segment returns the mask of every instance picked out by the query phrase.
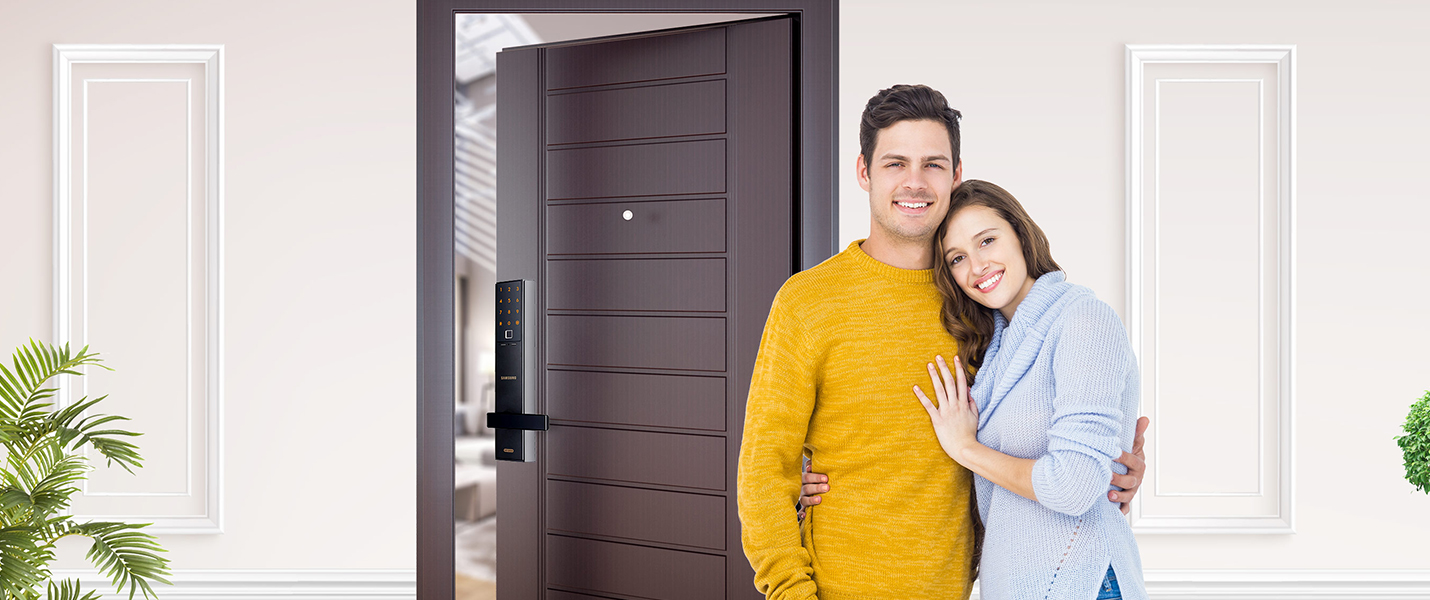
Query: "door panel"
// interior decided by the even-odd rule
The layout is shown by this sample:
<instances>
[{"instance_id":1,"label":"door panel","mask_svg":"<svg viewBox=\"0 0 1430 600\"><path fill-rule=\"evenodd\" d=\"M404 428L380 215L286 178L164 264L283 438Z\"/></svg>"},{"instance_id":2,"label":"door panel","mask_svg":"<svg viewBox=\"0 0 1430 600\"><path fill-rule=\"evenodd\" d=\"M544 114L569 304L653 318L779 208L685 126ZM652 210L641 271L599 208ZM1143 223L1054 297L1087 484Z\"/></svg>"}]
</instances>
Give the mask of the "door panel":
<instances>
[{"instance_id":1,"label":"door panel","mask_svg":"<svg viewBox=\"0 0 1430 600\"><path fill-rule=\"evenodd\" d=\"M553 255L585 254L675 253L724 252L726 248L726 201L722 199L560 205L548 207L548 252ZM632 219L624 220L624 214L629 209Z\"/></svg>"},{"instance_id":2,"label":"door panel","mask_svg":"<svg viewBox=\"0 0 1430 600\"><path fill-rule=\"evenodd\" d=\"M706 259L565 260L548 262L548 301L550 309L565 310L615 310L725 312L725 283L726 261L722 258Z\"/></svg>"},{"instance_id":3,"label":"door panel","mask_svg":"<svg viewBox=\"0 0 1430 600\"><path fill-rule=\"evenodd\" d=\"M723 371L725 367L725 340L726 320L722 318L591 316L551 315L547 320L549 345L548 362L552 365L585 366L711 371Z\"/></svg>"},{"instance_id":4,"label":"door panel","mask_svg":"<svg viewBox=\"0 0 1430 600\"><path fill-rule=\"evenodd\" d=\"M725 191L726 165L726 140L702 140L698 141L623 145L573 149L557 149L548 151L548 199L606 198L716 193Z\"/></svg>"},{"instance_id":5,"label":"door panel","mask_svg":"<svg viewBox=\"0 0 1430 600\"><path fill-rule=\"evenodd\" d=\"M547 513L549 530L624 538L632 540L700 547L716 550L725 550L725 497L584 483L552 481L548 486Z\"/></svg>"},{"instance_id":6,"label":"door panel","mask_svg":"<svg viewBox=\"0 0 1430 600\"><path fill-rule=\"evenodd\" d=\"M725 557L721 556L551 535L548 539L548 580L552 585L645 598L661 598L697 600L719 600L725 598Z\"/></svg>"},{"instance_id":7,"label":"door panel","mask_svg":"<svg viewBox=\"0 0 1430 600\"><path fill-rule=\"evenodd\" d=\"M577 87L648 81L725 73L726 37L723 27L673 35L647 36L609 42L565 45L547 49L546 82L548 91Z\"/></svg>"},{"instance_id":8,"label":"door panel","mask_svg":"<svg viewBox=\"0 0 1430 600\"><path fill-rule=\"evenodd\" d=\"M548 143L552 144L643 139L675 136L725 133L726 123L725 82L721 80L578 93L550 96L548 100L547 121Z\"/></svg>"},{"instance_id":9,"label":"door panel","mask_svg":"<svg viewBox=\"0 0 1430 600\"><path fill-rule=\"evenodd\" d=\"M721 491L726 487L725 438L719 437L568 426L553 426L547 434L548 474L621 482Z\"/></svg>"},{"instance_id":10,"label":"door panel","mask_svg":"<svg viewBox=\"0 0 1430 600\"><path fill-rule=\"evenodd\" d=\"M612 424L724 431L726 414L726 381L724 377L663 375L557 370L547 371L548 416L555 421L576 421L594 424Z\"/></svg>"},{"instance_id":11,"label":"door panel","mask_svg":"<svg viewBox=\"0 0 1430 600\"><path fill-rule=\"evenodd\" d=\"M794 139L793 21L779 18L504 51L499 56L498 136L517 138L501 147L498 198L501 235L522 256L498 255L504 278L533 278L540 297L522 311L536 322L539 363L538 409L552 418L550 430L538 435L537 462L506 466L500 475L499 600L605 598L756 600L752 571L741 550L735 486L744 401L771 298L794 269L798 249L794 213L799 165Z\"/></svg>"}]
</instances>

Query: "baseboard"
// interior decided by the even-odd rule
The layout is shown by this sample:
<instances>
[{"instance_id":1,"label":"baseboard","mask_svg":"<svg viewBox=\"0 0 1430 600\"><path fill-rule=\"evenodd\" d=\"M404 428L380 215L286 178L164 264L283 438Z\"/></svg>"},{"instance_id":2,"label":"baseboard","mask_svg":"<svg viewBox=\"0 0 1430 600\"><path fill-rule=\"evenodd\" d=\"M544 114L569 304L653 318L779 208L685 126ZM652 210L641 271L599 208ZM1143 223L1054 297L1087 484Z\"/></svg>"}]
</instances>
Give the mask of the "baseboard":
<instances>
[{"instance_id":1,"label":"baseboard","mask_svg":"<svg viewBox=\"0 0 1430 600\"><path fill-rule=\"evenodd\" d=\"M176 570L169 579L173 586L155 585L154 589L160 600L414 600L416 596L416 571L372 569L292 570L286 569L256 570L236 570ZM115 594L110 581L93 570L67 570L57 569L53 571L56 579L79 578L84 589L102 591L104 600L127 599L129 594ZM134 598L143 598L142 593Z\"/></svg>"},{"instance_id":2,"label":"baseboard","mask_svg":"<svg viewBox=\"0 0 1430 600\"><path fill-rule=\"evenodd\" d=\"M1150 600L1306 600L1329 599L1348 600L1413 599L1430 600L1430 570L1276 569L1221 569L1217 570L1148 570L1143 574ZM975 588L973 599L977 600L980 596Z\"/></svg>"},{"instance_id":3,"label":"baseboard","mask_svg":"<svg viewBox=\"0 0 1430 600\"><path fill-rule=\"evenodd\" d=\"M1221 570L1148 570L1144 575L1151 600L1302 600L1307 599L1430 600L1430 570L1312 569L1225 569ZM174 585L154 588L162 600L410 600L416 599L415 570L178 570L171 579ZM103 591L106 600L128 597L114 594L108 580L89 570L55 570L56 578L80 578L85 588ZM972 599L980 598L976 588Z\"/></svg>"}]
</instances>

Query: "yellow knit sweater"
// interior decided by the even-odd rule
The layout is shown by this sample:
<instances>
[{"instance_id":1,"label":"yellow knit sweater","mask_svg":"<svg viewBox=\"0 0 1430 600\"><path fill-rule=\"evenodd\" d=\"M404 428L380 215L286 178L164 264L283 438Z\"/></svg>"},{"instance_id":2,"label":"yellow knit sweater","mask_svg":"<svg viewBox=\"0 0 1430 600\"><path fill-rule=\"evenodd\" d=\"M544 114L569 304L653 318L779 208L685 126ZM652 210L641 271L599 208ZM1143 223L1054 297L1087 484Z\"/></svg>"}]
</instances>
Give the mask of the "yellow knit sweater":
<instances>
[{"instance_id":1,"label":"yellow knit sweater","mask_svg":"<svg viewBox=\"0 0 1430 600\"><path fill-rule=\"evenodd\" d=\"M940 297L932 282L932 270L903 270L879 262L862 251L860 241L820 265L791 277L776 295L763 335L747 403L738 474L738 496L743 548L754 569L756 587L770 599L889 600L967 598L970 591L973 542L970 473L942 452L926 413L911 390L917 384L932 395L926 364L938 353L951 360L957 345L939 322ZM811 456L814 470L830 476L830 487L821 504L810 509L802 532L793 513L798 495L802 453Z\"/></svg>"}]
</instances>

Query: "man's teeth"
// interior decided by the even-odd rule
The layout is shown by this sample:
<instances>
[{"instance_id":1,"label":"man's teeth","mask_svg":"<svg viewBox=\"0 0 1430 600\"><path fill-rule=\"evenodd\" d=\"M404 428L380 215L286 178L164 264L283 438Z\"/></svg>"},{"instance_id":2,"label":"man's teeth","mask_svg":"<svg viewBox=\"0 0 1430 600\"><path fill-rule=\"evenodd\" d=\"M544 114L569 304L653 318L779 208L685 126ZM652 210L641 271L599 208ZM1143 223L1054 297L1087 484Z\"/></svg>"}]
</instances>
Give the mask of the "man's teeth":
<instances>
[{"instance_id":1,"label":"man's teeth","mask_svg":"<svg viewBox=\"0 0 1430 600\"><path fill-rule=\"evenodd\" d=\"M895 202L904 207L913 209L922 208L928 206L929 202Z\"/></svg>"},{"instance_id":2,"label":"man's teeth","mask_svg":"<svg viewBox=\"0 0 1430 600\"><path fill-rule=\"evenodd\" d=\"M999 274L988 280L982 283L977 286L980 290L986 289L1001 280L1002 274Z\"/></svg>"}]
</instances>

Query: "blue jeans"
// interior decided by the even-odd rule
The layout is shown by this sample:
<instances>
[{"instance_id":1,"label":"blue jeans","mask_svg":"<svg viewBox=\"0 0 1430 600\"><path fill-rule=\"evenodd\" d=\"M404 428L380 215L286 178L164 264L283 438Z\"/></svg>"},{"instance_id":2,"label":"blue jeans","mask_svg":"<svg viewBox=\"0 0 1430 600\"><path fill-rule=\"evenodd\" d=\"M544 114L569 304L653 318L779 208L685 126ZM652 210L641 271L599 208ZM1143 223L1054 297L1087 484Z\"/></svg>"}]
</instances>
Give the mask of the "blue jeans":
<instances>
[{"instance_id":1,"label":"blue jeans","mask_svg":"<svg viewBox=\"0 0 1430 600\"><path fill-rule=\"evenodd\" d=\"M1110 565L1096 600L1121 600L1121 595L1114 571Z\"/></svg>"}]
</instances>

